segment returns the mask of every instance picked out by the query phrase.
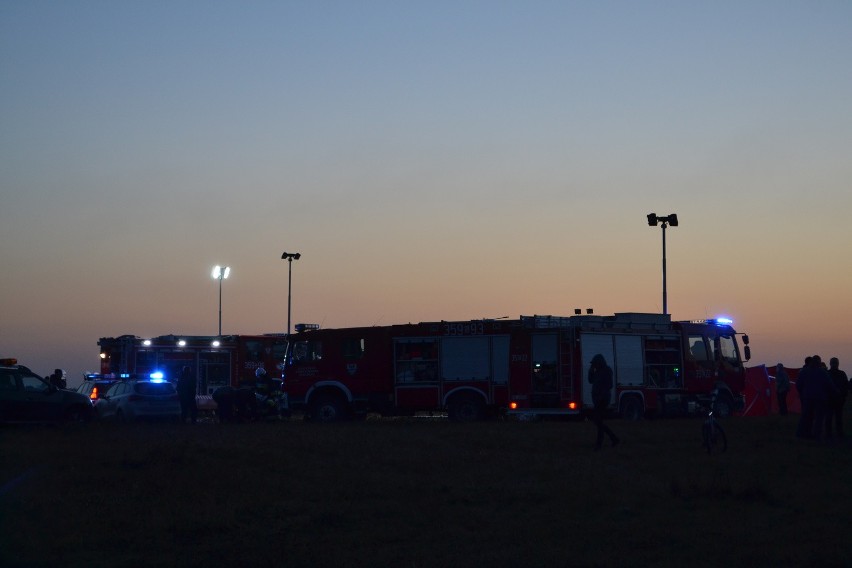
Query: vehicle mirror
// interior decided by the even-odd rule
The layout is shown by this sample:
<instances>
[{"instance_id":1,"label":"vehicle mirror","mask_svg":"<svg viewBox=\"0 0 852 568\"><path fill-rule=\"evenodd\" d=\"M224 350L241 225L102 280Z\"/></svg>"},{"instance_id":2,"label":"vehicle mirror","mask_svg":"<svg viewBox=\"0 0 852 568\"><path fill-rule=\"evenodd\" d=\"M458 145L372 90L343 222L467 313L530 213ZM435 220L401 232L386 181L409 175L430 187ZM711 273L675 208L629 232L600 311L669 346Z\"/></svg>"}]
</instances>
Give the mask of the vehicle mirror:
<instances>
[{"instance_id":1,"label":"vehicle mirror","mask_svg":"<svg viewBox=\"0 0 852 568\"><path fill-rule=\"evenodd\" d=\"M745 344L744 351L745 361L749 361L751 357L751 353L750 346L746 345Z\"/></svg>"}]
</instances>

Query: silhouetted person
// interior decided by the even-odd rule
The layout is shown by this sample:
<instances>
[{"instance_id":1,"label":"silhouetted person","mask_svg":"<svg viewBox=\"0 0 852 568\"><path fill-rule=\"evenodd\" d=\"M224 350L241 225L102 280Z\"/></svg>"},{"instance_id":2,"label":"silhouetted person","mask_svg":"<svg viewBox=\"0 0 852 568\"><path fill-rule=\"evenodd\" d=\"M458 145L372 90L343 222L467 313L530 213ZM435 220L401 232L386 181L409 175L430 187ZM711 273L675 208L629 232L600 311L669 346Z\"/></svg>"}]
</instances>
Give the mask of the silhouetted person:
<instances>
[{"instance_id":1,"label":"silhouetted person","mask_svg":"<svg viewBox=\"0 0 852 568\"><path fill-rule=\"evenodd\" d=\"M787 396L790 389L790 380L782 363L778 363L776 367L775 380L776 378L776 395L778 403L779 413L781 415L788 415Z\"/></svg>"},{"instance_id":2,"label":"silhouetted person","mask_svg":"<svg viewBox=\"0 0 852 568\"><path fill-rule=\"evenodd\" d=\"M50 384L54 386L59 389L65 389L67 385L65 374L64 370L60 369L55 369L54 374L50 375L49 380Z\"/></svg>"},{"instance_id":3,"label":"silhouetted person","mask_svg":"<svg viewBox=\"0 0 852 568\"><path fill-rule=\"evenodd\" d=\"M597 428L597 434L595 450L599 450L602 445L605 433L610 439L613 447L617 446L620 440L603 421L606 412L609 406L613 384L613 371L607 364L602 354L597 354L592 359L588 374L588 381L592 386L592 399L594 407L592 414L592 418Z\"/></svg>"},{"instance_id":4,"label":"silhouetted person","mask_svg":"<svg viewBox=\"0 0 852 568\"><path fill-rule=\"evenodd\" d=\"M809 356L805 358L805 363L799 372L795 385L800 398L801 408L801 412L796 432L796 436L800 438L812 438L814 410L810 400L805 395L808 385L812 378L811 365L812 367L812 357Z\"/></svg>"},{"instance_id":5,"label":"silhouetted person","mask_svg":"<svg viewBox=\"0 0 852 568\"><path fill-rule=\"evenodd\" d=\"M838 437L842 438L844 435L842 424L843 420L843 411L849 388L848 378L845 372L839 369L839 360L836 356L830 359L830 366L828 373L837 391L831 395L827 412L825 425L827 438L832 436L833 425Z\"/></svg>"},{"instance_id":6,"label":"silhouetted person","mask_svg":"<svg viewBox=\"0 0 852 568\"><path fill-rule=\"evenodd\" d=\"M811 363L802 370L799 377L799 382L804 382L802 394L803 398L803 415L805 403L811 408L812 423L810 437L818 440L822 438L828 409L829 400L838 393L827 371L824 367L820 356L814 355L811 359Z\"/></svg>"},{"instance_id":7,"label":"silhouetted person","mask_svg":"<svg viewBox=\"0 0 852 568\"><path fill-rule=\"evenodd\" d=\"M177 383L177 390L179 395L181 410L181 420L184 424L188 417L194 425L197 420L197 404L196 400L197 386L197 382L191 371L190 366L184 366Z\"/></svg>"}]
</instances>

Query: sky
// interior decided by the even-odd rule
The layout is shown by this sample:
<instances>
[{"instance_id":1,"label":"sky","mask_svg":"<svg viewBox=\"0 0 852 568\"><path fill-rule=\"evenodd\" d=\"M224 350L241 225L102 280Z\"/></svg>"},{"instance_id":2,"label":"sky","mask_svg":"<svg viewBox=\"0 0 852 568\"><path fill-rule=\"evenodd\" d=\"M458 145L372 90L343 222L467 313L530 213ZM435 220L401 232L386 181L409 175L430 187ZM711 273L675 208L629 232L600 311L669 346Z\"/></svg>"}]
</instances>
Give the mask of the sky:
<instances>
[{"instance_id":1,"label":"sky","mask_svg":"<svg viewBox=\"0 0 852 568\"><path fill-rule=\"evenodd\" d=\"M292 321L342 327L543 314L570 315L576 307L601 313L662 311L662 228L647 226L647 213L677 214L680 224L666 229L667 311L678 321L728 315L751 338L752 364L800 366L806 355L838 356L846 372L852 371L852 64L852 3L844 1L347 1L81 1L1 0L0 19L0 357L16 357L41 375L63 367L72 386L98 363L100 337L217 334L220 282L210 277L214 264L231 266L230 278L221 283L223 334L286 332L289 267L281 252L302 253L292 265Z\"/></svg>"}]
</instances>

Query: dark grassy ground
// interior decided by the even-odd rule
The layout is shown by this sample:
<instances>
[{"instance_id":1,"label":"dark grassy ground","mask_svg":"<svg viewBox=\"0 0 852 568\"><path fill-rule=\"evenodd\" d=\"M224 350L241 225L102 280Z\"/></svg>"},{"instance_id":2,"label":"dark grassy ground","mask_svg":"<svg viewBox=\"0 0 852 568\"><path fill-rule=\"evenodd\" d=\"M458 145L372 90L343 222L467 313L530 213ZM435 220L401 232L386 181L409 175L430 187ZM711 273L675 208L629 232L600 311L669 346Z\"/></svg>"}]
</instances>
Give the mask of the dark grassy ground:
<instances>
[{"instance_id":1,"label":"dark grassy ground","mask_svg":"<svg viewBox=\"0 0 852 568\"><path fill-rule=\"evenodd\" d=\"M625 441L619 448L592 452L594 429L590 423L456 423L404 420L324 425L296 422L234 425L96 424L80 427L2 427L0 435L0 566L403 566L729 566L852 565L852 449L848 440L831 444L799 441L793 437L797 416L727 419L730 447L726 455L708 456L700 446L700 419L609 423Z\"/></svg>"}]
</instances>

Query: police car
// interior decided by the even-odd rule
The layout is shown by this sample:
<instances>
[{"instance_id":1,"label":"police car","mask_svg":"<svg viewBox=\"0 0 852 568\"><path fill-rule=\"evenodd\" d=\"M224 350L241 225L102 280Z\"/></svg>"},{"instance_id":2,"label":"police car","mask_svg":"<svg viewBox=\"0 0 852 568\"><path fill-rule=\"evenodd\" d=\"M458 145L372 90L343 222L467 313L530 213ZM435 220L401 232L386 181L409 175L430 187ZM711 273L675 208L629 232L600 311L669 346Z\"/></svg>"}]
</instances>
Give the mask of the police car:
<instances>
[{"instance_id":1,"label":"police car","mask_svg":"<svg viewBox=\"0 0 852 568\"><path fill-rule=\"evenodd\" d=\"M87 422L93 418L93 404L89 398L77 392L58 388L23 365L18 365L16 359L3 357L0 361L0 423L44 423L67 422Z\"/></svg>"}]
</instances>

